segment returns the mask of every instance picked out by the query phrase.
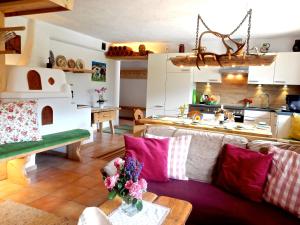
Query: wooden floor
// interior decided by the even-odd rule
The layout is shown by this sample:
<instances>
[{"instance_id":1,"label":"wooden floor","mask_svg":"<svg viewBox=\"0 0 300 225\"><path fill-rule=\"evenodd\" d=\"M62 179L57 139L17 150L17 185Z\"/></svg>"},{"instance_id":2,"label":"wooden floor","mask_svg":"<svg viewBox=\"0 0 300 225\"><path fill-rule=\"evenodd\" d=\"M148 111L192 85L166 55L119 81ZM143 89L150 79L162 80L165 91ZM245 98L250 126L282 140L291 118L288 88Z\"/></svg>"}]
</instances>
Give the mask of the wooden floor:
<instances>
[{"instance_id":1,"label":"wooden floor","mask_svg":"<svg viewBox=\"0 0 300 225\"><path fill-rule=\"evenodd\" d=\"M8 199L34 207L54 214L72 219L77 220L85 207L92 206L97 206L107 199L107 191L104 186L100 172L100 169L108 162L92 157L96 154L107 151L113 146L119 146L124 144L122 135L113 135L105 133L101 135L95 132L95 143L84 145L82 149L83 162L81 163L68 160L57 156L45 155L39 154L37 157L37 163L38 169L30 173L32 184L26 187L24 186L13 184L7 181L0 181L0 202Z\"/></svg>"}]
</instances>

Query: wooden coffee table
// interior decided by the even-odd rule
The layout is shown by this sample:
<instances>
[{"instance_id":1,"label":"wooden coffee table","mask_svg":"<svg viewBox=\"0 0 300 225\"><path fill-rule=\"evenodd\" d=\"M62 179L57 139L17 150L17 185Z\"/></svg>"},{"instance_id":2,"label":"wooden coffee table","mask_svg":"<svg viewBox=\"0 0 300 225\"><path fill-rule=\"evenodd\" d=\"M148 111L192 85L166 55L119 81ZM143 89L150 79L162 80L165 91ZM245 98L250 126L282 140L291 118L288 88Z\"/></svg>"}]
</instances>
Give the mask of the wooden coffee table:
<instances>
[{"instance_id":1,"label":"wooden coffee table","mask_svg":"<svg viewBox=\"0 0 300 225\"><path fill-rule=\"evenodd\" d=\"M161 196L159 197L155 194L150 192L146 192L143 196L143 200L155 203L165 207L170 208L170 211L163 224L164 225L184 225L191 212L192 208L192 206L189 202L165 196ZM111 213L121 205L121 200L120 198L116 198L113 200L108 200L99 206L99 207L107 216Z\"/></svg>"}]
</instances>

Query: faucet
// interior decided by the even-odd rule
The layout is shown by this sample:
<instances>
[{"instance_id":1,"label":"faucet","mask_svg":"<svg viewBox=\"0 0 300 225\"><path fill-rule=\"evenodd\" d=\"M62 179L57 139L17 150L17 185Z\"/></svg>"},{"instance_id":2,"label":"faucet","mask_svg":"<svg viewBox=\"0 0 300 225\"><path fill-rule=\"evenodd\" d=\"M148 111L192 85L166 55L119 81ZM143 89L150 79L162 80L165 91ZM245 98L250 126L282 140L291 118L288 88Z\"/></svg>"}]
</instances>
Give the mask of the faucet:
<instances>
[{"instance_id":1,"label":"faucet","mask_svg":"<svg viewBox=\"0 0 300 225\"><path fill-rule=\"evenodd\" d=\"M270 106L270 95L268 93L264 92L260 95L260 99L261 98L264 96L268 97L267 98L267 104L266 108L269 108Z\"/></svg>"}]
</instances>

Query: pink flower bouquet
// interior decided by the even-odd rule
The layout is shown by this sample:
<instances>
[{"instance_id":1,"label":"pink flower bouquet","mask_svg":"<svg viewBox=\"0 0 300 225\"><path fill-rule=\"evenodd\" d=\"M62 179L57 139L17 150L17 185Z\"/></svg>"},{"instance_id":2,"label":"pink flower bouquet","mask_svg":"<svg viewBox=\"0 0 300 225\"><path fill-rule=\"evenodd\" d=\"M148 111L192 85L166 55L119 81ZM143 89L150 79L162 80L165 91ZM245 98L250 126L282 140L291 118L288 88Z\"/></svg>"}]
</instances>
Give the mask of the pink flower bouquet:
<instances>
[{"instance_id":1,"label":"pink flower bouquet","mask_svg":"<svg viewBox=\"0 0 300 225\"><path fill-rule=\"evenodd\" d=\"M104 94L107 90L107 88L105 87L101 87L103 88L96 88L95 91L98 95L99 99L97 102L100 104L100 103L104 103L105 102L104 98Z\"/></svg>"},{"instance_id":2,"label":"pink flower bouquet","mask_svg":"<svg viewBox=\"0 0 300 225\"><path fill-rule=\"evenodd\" d=\"M143 165L135 159L131 157L127 157L125 160L118 158L114 161L114 165L117 169L117 173L112 176L103 176L104 183L109 192L108 198L111 200L115 198L117 195L122 198L125 203L130 204L137 208L138 211L141 211L143 207L142 200L142 195L147 189L147 182L143 179L138 179L141 172Z\"/></svg>"}]
</instances>

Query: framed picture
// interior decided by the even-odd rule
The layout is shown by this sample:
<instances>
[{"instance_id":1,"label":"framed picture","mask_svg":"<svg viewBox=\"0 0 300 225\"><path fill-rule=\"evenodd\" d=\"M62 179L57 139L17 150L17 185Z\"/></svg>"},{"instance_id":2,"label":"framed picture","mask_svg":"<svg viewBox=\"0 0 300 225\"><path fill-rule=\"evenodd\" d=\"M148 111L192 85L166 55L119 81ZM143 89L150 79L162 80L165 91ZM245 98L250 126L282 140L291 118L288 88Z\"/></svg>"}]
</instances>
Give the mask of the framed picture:
<instances>
[{"instance_id":1,"label":"framed picture","mask_svg":"<svg viewBox=\"0 0 300 225\"><path fill-rule=\"evenodd\" d=\"M92 78L91 76L92 80L92 81L105 82L106 82L106 64L104 63L93 61L92 62L92 71L93 69Z\"/></svg>"}]
</instances>

